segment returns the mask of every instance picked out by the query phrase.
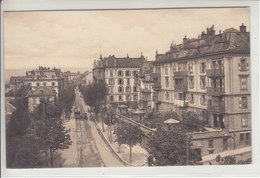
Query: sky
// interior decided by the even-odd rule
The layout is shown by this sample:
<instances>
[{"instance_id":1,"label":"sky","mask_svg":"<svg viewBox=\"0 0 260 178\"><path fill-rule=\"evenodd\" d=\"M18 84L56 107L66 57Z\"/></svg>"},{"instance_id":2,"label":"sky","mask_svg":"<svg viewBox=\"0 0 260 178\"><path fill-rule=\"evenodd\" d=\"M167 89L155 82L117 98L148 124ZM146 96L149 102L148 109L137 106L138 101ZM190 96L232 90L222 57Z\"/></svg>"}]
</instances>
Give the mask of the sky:
<instances>
[{"instance_id":1,"label":"sky","mask_svg":"<svg viewBox=\"0 0 260 178\"><path fill-rule=\"evenodd\" d=\"M173 41L177 44L182 43L182 40L185 35L189 38L197 38L201 32L214 25L217 35L221 29L222 31L232 27L238 29L243 22L247 27L247 31L249 31L249 8L206 8L202 9L174 9L152 10L115 10L93 11L58 11L12 12L4 12L4 55L5 69L35 68L40 65L48 67L69 68L92 68L94 60L99 58L100 54L104 57L111 55L118 57L124 57L128 55L131 57L139 57L142 53L149 60L155 60L155 54L157 49L159 53L164 53L169 50L170 45Z\"/></svg>"}]
</instances>

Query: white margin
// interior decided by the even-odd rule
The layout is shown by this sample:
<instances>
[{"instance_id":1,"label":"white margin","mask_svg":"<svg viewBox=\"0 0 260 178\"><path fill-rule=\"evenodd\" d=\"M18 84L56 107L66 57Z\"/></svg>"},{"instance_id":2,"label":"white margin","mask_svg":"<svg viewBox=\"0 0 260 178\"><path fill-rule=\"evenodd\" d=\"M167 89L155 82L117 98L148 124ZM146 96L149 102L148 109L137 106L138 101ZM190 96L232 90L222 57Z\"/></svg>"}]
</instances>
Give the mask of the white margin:
<instances>
[{"instance_id":1,"label":"white margin","mask_svg":"<svg viewBox=\"0 0 260 178\"><path fill-rule=\"evenodd\" d=\"M216 177L223 176L227 177L232 176L259 176L260 159L259 152L259 69L259 1L250 1L228 0L224 1L196 0L174 0L118 0L50 0L3 0L1 6L1 176L22 176L26 177L31 176L35 177L42 176L48 177L53 176L71 177L80 176L89 176L93 177L100 176L126 177L133 176L148 176L152 177L157 176L163 177L174 176L187 176L191 177L196 176L205 177ZM250 7L250 29L251 51L251 77L252 119L252 143L253 153L252 151L253 162L251 165L219 166L190 166L170 167L134 168L130 167L126 168L68 168L46 169L6 169L5 164L5 131L4 84L4 68L3 39L3 11L18 11L41 10L63 10L108 9L121 9L154 8L175 8L218 7L240 7L245 6Z\"/></svg>"}]
</instances>

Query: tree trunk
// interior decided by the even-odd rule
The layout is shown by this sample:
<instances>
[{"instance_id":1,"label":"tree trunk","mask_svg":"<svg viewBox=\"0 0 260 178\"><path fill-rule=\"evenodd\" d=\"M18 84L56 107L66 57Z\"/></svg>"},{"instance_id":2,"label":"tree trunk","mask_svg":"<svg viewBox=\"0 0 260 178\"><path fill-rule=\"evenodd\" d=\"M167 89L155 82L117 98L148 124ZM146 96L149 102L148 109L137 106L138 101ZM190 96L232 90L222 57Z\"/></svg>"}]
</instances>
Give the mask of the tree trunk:
<instances>
[{"instance_id":1,"label":"tree trunk","mask_svg":"<svg viewBox=\"0 0 260 178\"><path fill-rule=\"evenodd\" d=\"M50 162L52 169L54 167L53 162L54 164L53 155L53 151L54 150L50 149Z\"/></svg>"},{"instance_id":2,"label":"tree trunk","mask_svg":"<svg viewBox=\"0 0 260 178\"><path fill-rule=\"evenodd\" d=\"M130 164L132 161L132 143L130 141Z\"/></svg>"}]
</instances>

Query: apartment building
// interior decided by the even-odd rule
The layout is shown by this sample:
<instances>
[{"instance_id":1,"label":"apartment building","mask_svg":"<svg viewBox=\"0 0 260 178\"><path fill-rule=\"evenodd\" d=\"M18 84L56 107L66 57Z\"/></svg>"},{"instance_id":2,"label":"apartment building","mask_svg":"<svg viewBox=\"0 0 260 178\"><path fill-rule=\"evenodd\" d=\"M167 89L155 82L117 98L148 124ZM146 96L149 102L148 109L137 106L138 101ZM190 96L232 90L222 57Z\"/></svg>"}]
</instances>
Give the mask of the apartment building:
<instances>
[{"instance_id":1,"label":"apartment building","mask_svg":"<svg viewBox=\"0 0 260 178\"><path fill-rule=\"evenodd\" d=\"M183 111L194 111L199 113L201 120L205 120L209 127L228 133L222 139L223 144L228 145L226 149L232 149L247 146L251 144L251 111L250 82L250 34L246 31L246 27L243 23L238 29L230 28L216 34L213 26L208 28L206 32L202 32L197 38L189 39L185 36L182 44L175 45L173 41L170 47L170 50L163 54L156 53L156 59L154 63L154 71L161 74L161 87L158 93L160 100L157 107L161 111L176 111L179 115ZM210 150L210 154L215 153ZM209 142L214 142L214 138L213 140Z\"/></svg>"},{"instance_id":2,"label":"apartment building","mask_svg":"<svg viewBox=\"0 0 260 178\"><path fill-rule=\"evenodd\" d=\"M100 56L100 59L94 62L93 73L93 81L104 80L108 86L109 91L108 92L107 101L110 103L119 103L136 102L137 104L138 98L138 91L139 89L137 79L136 77L139 72L141 64L145 61L144 57L141 53L141 56L137 58L130 58L127 54L127 57L123 57L119 58L112 55L105 57Z\"/></svg>"},{"instance_id":3,"label":"apartment building","mask_svg":"<svg viewBox=\"0 0 260 178\"><path fill-rule=\"evenodd\" d=\"M40 67L34 70L28 71L26 73L25 79L25 83L31 86L32 88L32 90L34 90L40 87L46 87L56 91L57 94L64 89L64 79L60 69L56 69L56 68L51 69L46 67L38 66Z\"/></svg>"}]
</instances>

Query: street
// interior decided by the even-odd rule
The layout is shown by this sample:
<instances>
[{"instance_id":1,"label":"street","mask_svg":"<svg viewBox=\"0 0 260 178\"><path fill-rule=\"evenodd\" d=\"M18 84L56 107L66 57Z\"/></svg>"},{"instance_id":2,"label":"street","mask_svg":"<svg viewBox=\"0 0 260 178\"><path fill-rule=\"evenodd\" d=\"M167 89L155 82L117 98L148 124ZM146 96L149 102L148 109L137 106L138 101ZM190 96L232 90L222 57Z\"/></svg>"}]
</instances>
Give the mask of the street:
<instances>
[{"instance_id":1,"label":"street","mask_svg":"<svg viewBox=\"0 0 260 178\"><path fill-rule=\"evenodd\" d=\"M117 167L122 166L122 163L117 160L107 147L101 138L97 131L93 122L89 120L79 119L75 119L73 111L71 117L69 121L65 122L66 129L71 129L70 133L72 144L67 150L62 151L62 157L64 160L64 167L104 167L108 166ZM80 94L76 89L76 96L75 101L74 108L79 108L82 115L87 108L84 104L83 100L80 96ZM88 116L89 119L89 113Z\"/></svg>"}]
</instances>

